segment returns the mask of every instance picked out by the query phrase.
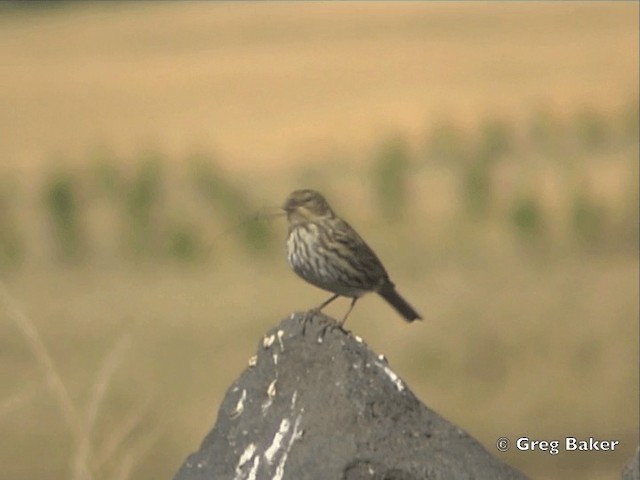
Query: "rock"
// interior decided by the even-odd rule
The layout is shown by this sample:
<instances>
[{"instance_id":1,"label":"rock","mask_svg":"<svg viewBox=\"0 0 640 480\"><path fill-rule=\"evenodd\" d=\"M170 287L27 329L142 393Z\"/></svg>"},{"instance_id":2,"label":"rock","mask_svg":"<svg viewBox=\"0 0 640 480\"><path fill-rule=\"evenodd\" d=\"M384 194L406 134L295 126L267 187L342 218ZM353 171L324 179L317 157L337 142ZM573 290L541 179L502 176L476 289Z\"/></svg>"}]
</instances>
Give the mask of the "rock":
<instances>
[{"instance_id":1,"label":"rock","mask_svg":"<svg viewBox=\"0 0 640 480\"><path fill-rule=\"evenodd\" d=\"M358 339L335 327L335 321L321 314L310 314L303 327L304 314L294 314L268 333L260 343L257 355L249 368L238 378L228 391L219 410L216 425L203 441L200 449L185 461L173 480L236 479L331 480L335 479L352 480L485 479L490 480L526 478L523 474L492 456L480 443L421 403L389 366L384 358L377 355Z\"/></svg>"},{"instance_id":2,"label":"rock","mask_svg":"<svg viewBox=\"0 0 640 480\"><path fill-rule=\"evenodd\" d=\"M622 480L640 480L640 447L638 447L635 454L629 461L625 467L622 474Z\"/></svg>"}]
</instances>

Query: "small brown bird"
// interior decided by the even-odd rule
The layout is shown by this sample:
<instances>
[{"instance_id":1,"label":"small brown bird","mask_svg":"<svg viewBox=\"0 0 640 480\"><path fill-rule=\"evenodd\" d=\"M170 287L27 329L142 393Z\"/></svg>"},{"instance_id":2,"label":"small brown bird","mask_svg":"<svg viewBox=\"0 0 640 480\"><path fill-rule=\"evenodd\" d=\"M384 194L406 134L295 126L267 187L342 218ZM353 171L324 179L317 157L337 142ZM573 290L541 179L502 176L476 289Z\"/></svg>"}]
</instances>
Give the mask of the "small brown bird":
<instances>
[{"instance_id":1,"label":"small brown bird","mask_svg":"<svg viewBox=\"0 0 640 480\"><path fill-rule=\"evenodd\" d=\"M287 241L288 261L294 272L311 284L335 294L314 310L319 311L340 296L352 298L351 305L339 325L343 325L359 297L368 292L377 292L402 315L409 322L422 318L397 292L381 262L373 251L350 225L335 214L323 196L316 191L307 189L293 191L288 197L283 207L288 219L289 228Z\"/></svg>"}]
</instances>

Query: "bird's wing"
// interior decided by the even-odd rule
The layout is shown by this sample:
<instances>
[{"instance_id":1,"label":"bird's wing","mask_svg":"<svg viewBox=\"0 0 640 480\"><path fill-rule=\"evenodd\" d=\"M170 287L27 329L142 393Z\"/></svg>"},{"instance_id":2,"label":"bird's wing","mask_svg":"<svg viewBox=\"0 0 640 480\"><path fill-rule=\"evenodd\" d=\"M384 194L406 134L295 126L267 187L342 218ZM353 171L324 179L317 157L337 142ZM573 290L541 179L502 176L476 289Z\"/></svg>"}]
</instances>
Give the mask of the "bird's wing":
<instances>
[{"instance_id":1,"label":"bird's wing","mask_svg":"<svg viewBox=\"0 0 640 480\"><path fill-rule=\"evenodd\" d=\"M345 257L352 269L362 273L366 279L367 287L372 289L389 281L387 273L383 265L377 256L356 231L346 221L340 220L336 225L334 230L336 243L338 242L348 254Z\"/></svg>"}]
</instances>

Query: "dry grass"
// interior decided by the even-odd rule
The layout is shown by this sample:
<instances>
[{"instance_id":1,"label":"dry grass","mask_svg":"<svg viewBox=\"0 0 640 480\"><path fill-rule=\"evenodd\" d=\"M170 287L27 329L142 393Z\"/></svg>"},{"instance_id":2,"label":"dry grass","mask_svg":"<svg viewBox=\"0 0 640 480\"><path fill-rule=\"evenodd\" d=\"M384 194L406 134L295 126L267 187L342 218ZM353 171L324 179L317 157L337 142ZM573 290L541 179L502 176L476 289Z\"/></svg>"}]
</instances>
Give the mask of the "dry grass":
<instances>
[{"instance_id":1,"label":"dry grass","mask_svg":"<svg viewBox=\"0 0 640 480\"><path fill-rule=\"evenodd\" d=\"M102 142L124 156L149 143L176 159L195 148L222 152L229 165L243 170L286 168L315 151L320 159L331 149L343 149L358 155L391 128L418 134L442 117L473 123L483 113L519 118L539 102L565 113L582 104L612 107L637 89L638 7L636 3L484 4L424 3L392 4L219 4L193 3L82 6L26 18L3 18L0 33L0 57L10 66L0 79L0 155L16 167L38 169L53 151L79 158Z\"/></svg>"},{"instance_id":2,"label":"dry grass","mask_svg":"<svg viewBox=\"0 0 640 480\"><path fill-rule=\"evenodd\" d=\"M49 392L64 420L63 424L71 431L73 439L69 451L69 478L76 480L91 480L97 478L129 479L132 471L157 440L159 433L159 426L152 427L141 440L132 441L128 438L148 412L149 402L142 403L142 408L138 408L132 413L123 412L124 419L118 422L115 427L98 433L110 436L103 439L96 436L96 425L98 417L104 409L107 395L112 386L113 377L117 369L124 360L126 350L130 347L131 337L127 334L122 335L104 357L94 377L94 381L86 405L81 408L73 398L68 387L69 383L54 360L48 348L39 333L37 326L25 313L11 296L4 285L0 282L0 302L9 319L20 333L28 346L30 352L45 379ZM5 402L5 409L23 400L29 392L20 392ZM110 463L116 463L116 472L109 472Z\"/></svg>"},{"instance_id":3,"label":"dry grass","mask_svg":"<svg viewBox=\"0 0 640 480\"><path fill-rule=\"evenodd\" d=\"M169 189L178 190L185 155L194 149L221 152L217 162L264 207L277 205L288 191L303 184L321 188L379 251L401 292L427 316L424 323L407 327L374 296L360 302L349 327L389 361L425 403L481 440L491 452L496 438L503 435L553 439L570 435L620 439L621 449L611 454L550 455L513 453L502 457L535 478L615 479L638 444L638 256L619 238L605 239L612 247L591 251L572 239L566 218L575 192L584 187L606 206L613 220L637 213L637 145L547 155L538 150L519 151L496 167L495 207L484 220L471 225L460 209L460 171L425 158L413 162L408 190L412 201L404 222L389 228L373 205L369 162L373 149L394 132L406 134L413 152L425 151L426 128L446 118L465 129L492 117L519 128L541 106L564 119L586 105L612 113L638 91L638 3L484 4L418 3L236 4L160 3L79 5L50 12L4 15L0 20L0 55L10 67L0 77L0 174L15 173L24 198L36 199L52 154L58 152L81 173L91 168L86 159L97 145L107 145L122 163L149 144L165 154L171 164ZM212 222L206 232L215 239L211 258L196 265L173 264L151 258L129 265L107 248L77 267L63 267L50 260L50 242L36 201L22 203L19 218L29 238L31 256L22 268L3 273L0 308L0 431L7 440L0 449L0 463L8 479L168 478L211 428L222 394L253 354L262 333L290 312L316 304L324 294L298 281L288 270L278 249L250 258L226 233L228 226ZM531 191L548 223L538 244L524 244L504 225L514 198ZM109 245L110 212L92 210L89 223L98 245ZM171 192L178 205L186 205L186 191ZM346 305L340 303L327 311L338 316Z\"/></svg>"}]
</instances>

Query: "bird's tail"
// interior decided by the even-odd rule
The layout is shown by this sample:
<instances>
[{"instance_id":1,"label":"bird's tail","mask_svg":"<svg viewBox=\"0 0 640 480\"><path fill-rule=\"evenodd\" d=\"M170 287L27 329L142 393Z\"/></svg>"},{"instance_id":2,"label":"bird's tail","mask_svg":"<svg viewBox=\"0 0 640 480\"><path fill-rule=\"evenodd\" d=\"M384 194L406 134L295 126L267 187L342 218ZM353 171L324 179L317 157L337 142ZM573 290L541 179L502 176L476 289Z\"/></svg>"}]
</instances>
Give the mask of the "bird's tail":
<instances>
[{"instance_id":1,"label":"bird's tail","mask_svg":"<svg viewBox=\"0 0 640 480\"><path fill-rule=\"evenodd\" d=\"M389 284L382 287L378 292L384 299L398 311L407 322L411 322L415 320L421 320L422 318L420 314L415 311L413 307L406 302L397 292L393 284Z\"/></svg>"}]
</instances>

